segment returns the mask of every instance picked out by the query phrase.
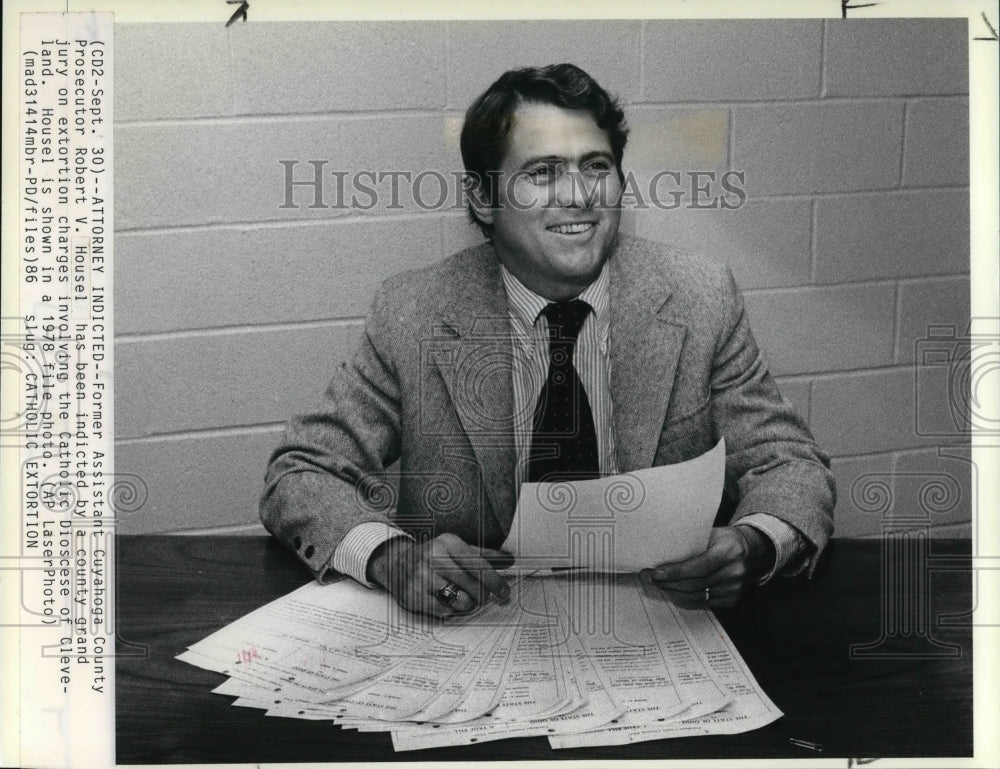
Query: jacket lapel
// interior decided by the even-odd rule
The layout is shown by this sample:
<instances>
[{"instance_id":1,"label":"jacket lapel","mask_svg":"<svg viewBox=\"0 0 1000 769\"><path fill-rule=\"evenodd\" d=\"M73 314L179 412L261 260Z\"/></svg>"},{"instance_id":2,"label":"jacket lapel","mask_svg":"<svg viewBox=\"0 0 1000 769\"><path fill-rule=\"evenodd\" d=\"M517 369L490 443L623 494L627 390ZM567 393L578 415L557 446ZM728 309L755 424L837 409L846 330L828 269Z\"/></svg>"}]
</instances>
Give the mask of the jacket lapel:
<instances>
[{"instance_id":1,"label":"jacket lapel","mask_svg":"<svg viewBox=\"0 0 1000 769\"><path fill-rule=\"evenodd\" d=\"M513 430L512 346L508 308L497 257L488 243L468 253L468 258L456 267L440 296L436 313L450 336L435 342L435 360L454 408L481 469L486 495L501 531L509 531L516 504L514 477L516 457ZM664 421L686 328L668 320L663 308L672 291L660 260L663 255L642 249L636 241L623 237L610 260L611 324L611 387L617 460L621 473L651 466Z\"/></svg>"},{"instance_id":2,"label":"jacket lapel","mask_svg":"<svg viewBox=\"0 0 1000 769\"><path fill-rule=\"evenodd\" d=\"M516 501L514 483L516 452L514 441L511 333L506 295L497 258L490 245L486 244L468 254L468 258L452 275L440 297L438 316L453 337L435 343L435 356L441 376L464 432L474 451L489 504L501 530L507 532L512 522Z\"/></svg>"},{"instance_id":3,"label":"jacket lapel","mask_svg":"<svg viewBox=\"0 0 1000 769\"><path fill-rule=\"evenodd\" d=\"M620 472L651 467L665 417L686 328L668 321L663 309L671 290L659 255L644 249L635 241L623 238L610 261L611 319L611 391L613 406L616 453Z\"/></svg>"}]
</instances>

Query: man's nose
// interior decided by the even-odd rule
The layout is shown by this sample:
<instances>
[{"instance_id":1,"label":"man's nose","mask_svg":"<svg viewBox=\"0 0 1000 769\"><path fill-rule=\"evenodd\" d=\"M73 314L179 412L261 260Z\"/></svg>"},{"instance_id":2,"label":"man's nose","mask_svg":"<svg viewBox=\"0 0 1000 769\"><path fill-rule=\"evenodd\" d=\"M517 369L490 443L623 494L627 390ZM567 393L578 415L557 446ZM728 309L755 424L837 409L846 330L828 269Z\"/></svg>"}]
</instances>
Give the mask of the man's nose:
<instances>
[{"instance_id":1,"label":"man's nose","mask_svg":"<svg viewBox=\"0 0 1000 769\"><path fill-rule=\"evenodd\" d=\"M592 206L591 190L586 180L579 170L573 169L566 171L558 176L555 185L555 203L561 207L567 207L586 208Z\"/></svg>"}]
</instances>

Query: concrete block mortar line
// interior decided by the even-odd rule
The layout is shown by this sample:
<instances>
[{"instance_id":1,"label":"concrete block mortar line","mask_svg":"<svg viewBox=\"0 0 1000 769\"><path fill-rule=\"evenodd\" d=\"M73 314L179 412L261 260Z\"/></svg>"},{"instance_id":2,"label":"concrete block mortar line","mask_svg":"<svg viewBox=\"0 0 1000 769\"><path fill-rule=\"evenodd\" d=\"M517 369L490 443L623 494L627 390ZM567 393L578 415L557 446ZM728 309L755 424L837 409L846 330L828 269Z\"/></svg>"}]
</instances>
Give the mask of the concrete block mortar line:
<instances>
[{"instance_id":1,"label":"concrete block mortar line","mask_svg":"<svg viewBox=\"0 0 1000 769\"><path fill-rule=\"evenodd\" d=\"M167 431L138 436L115 437L115 446L124 446L218 438L226 438L242 435L261 435L280 432L286 426L284 421L207 428Z\"/></svg>"},{"instance_id":2,"label":"concrete block mortar line","mask_svg":"<svg viewBox=\"0 0 1000 769\"><path fill-rule=\"evenodd\" d=\"M236 115L236 72L237 66L234 48L230 34L226 34L227 59L229 63L229 109L230 115Z\"/></svg>"},{"instance_id":3,"label":"concrete block mortar line","mask_svg":"<svg viewBox=\"0 0 1000 769\"><path fill-rule=\"evenodd\" d=\"M947 450L960 449L965 444L959 443L952 443L950 444L932 445L920 447L906 447L893 450L894 457L894 461L908 457L933 452L937 458L952 459L960 459Z\"/></svg>"},{"instance_id":4,"label":"concrete block mortar line","mask_svg":"<svg viewBox=\"0 0 1000 769\"><path fill-rule=\"evenodd\" d=\"M452 107L450 88L450 62L451 40L450 31L451 33L451 22L445 19L444 26L444 74L444 106L446 110Z\"/></svg>"},{"instance_id":5,"label":"concrete block mortar line","mask_svg":"<svg viewBox=\"0 0 1000 769\"><path fill-rule=\"evenodd\" d=\"M350 121L399 117L408 119L417 118L447 117L459 109L450 104L446 107L429 109L422 107L357 111L331 110L315 112L257 113L243 113L230 115L179 117L151 119L115 120L115 126L128 128L169 127L194 124L215 125L225 125L255 122L307 121L324 119ZM852 103L926 101L968 98L968 93L949 94L916 94L902 95L834 97L827 98L809 97L787 99L719 100L658 102L646 101L637 97L635 101L627 102L629 107L637 110L666 109L687 109L757 107L779 107L793 105L831 105Z\"/></svg>"},{"instance_id":6,"label":"concrete block mortar line","mask_svg":"<svg viewBox=\"0 0 1000 769\"><path fill-rule=\"evenodd\" d=\"M828 20L824 19L822 23L820 57L820 71L819 96L822 100L826 95L826 52L827 36Z\"/></svg>"},{"instance_id":7,"label":"concrete block mortar line","mask_svg":"<svg viewBox=\"0 0 1000 769\"><path fill-rule=\"evenodd\" d=\"M726 170L734 170L733 165L733 149L734 145L733 126L734 124L732 108L727 108L727 130L726 153Z\"/></svg>"},{"instance_id":8,"label":"concrete block mortar line","mask_svg":"<svg viewBox=\"0 0 1000 769\"><path fill-rule=\"evenodd\" d=\"M415 107L391 109L355 111L341 110L330 110L315 112L255 113L244 113L225 116L199 117L181 117L150 120L146 119L114 121L116 127L138 128L161 127L173 127L193 124L214 125L227 125L252 123L303 122L324 120L355 121L394 118L404 119L446 117L455 110L444 108Z\"/></svg>"},{"instance_id":9,"label":"concrete block mortar line","mask_svg":"<svg viewBox=\"0 0 1000 769\"><path fill-rule=\"evenodd\" d=\"M645 61L646 53L645 46L648 20L643 19L640 24L639 45L639 86L636 98L638 102L644 101L645 95L646 78L645 73Z\"/></svg>"},{"instance_id":10,"label":"concrete block mortar line","mask_svg":"<svg viewBox=\"0 0 1000 769\"><path fill-rule=\"evenodd\" d=\"M892 450L881 450L877 451L846 454L839 454L831 455L831 461L847 462L868 461L883 459L889 459L891 469L892 465Z\"/></svg>"},{"instance_id":11,"label":"concrete block mortar line","mask_svg":"<svg viewBox=\"0 0 1000 769\"><path fill-rule=\"evenodd\" d=\"M122 228L115 231L117 235L169 235L181 232L215 231L231 229L249 231L260 229L306 226L317 226L365 222L374 223L385 221L405 221L436 214L432 211L389 213L370 213L366 212L356 213L347 210L332 217L312 218L295 218L251 220L242 220L212 223L182 224L151 227ZM307 206L300 207L307 210Z\"/></svg>"},{"instance_id":12,"label":"concrete block mortar line","mask_svg":"<svg viewBox=\"0 0 1000 769\"><path fill-rule=\"evenodd\" d=\"M900 364L901 351L900 347L901 343L900 337L900 333L902 326L901 285L901 281L896 280L895 293L894 299L895 303L895 310L893 320L893 361Z\"/></svg>"},{"instance_id":13,"label":"concrete block mortar line","mask_svg":"<svg viewBox=\"0 0 1000 769\"><path fill-rule=\"evenodd\" d=\"M810 196L810 284L817 284L818 269L817 258L817 208L815 196Z\"/></svg>"},{"instance_id":14,"label":"concrete block mortar line","mask_svg":"<svg viewBox=\"0 0 1000 769\"><path fill-rule=\"evenodd\" d=\"M940 185L918 186L901 188L891 187L872 189L818 192L776 193L757 195L747 195L746 202L780 201L787 200L802 200L807 199L815 201L848 197L857 197L866 196L883 198L888 195L905 195L911 192L951 191L964 189L968 189L968 184L957 184L955 185Z\"/></svg>"},{"instance_id":15,"label":"concrete block mortar line","mask_svg":"<svg viewBox=\"0 0 1000 769\"><path fill-rule=\"evenodd\" d=\"M909 372L912 376L913 364L886 364L879 366L870 366L854 369L840 369L832 371L821 371L786 373L779 375L781 379L791 383L800 383L804 381L810 381L811 389L818 383L844 378L858 378L875 374L898 373Z\"/></svg>"},{"instance_id":16,"label":"concrete block mortar line","mask_svg":"<svg viewBox=\"0 0 1000 769\"><path fill-rule=\"evenodd\" d=\"M968 93L960 94L927 94L913 95L906 97L909 104L918 105L929 102L943 101L968 100Z\"/></svg>"},{"instance_id":17,"label":"concrete block mortar line","mask_svg":"<svg viewBox=\"0 0 1000 769\"><path fill-rule=\"evenodd\" d=\"M915 284L951 280L959 278L969 278L969 272L965 271L958 273L946 273L938 275L933 275L904 277L896 278L902 287Z\"/></svg>"},{"instance_id":18,"label":"concrete block mortar line","mask_svg":"<svg viewBox=\"0 0 1000 769\"><path fill-rule=\"evenodd\" d=\"M814 284L743 289L744 296L755 296L779 294L814 292L818 290L833 290L838 288L873 287L884 287L895 283L895 279L881 278L867 280L849 281L825 284Z\"/></svg>"},{"instance_id":19,"label":"concrete block mortar line","mask_svg":"<svg viewBox=\"0 0 1000 769\"><path fill-rule=\"evenodd\" d=\"M903 106L899 160L897 188L903 188L903 183L904 165L906 141L907 129L909 110L909 100Z\"/></svg>"},{"instance_id":20,"label":"concrete block mortar line","mask_svg":"<svg viewBox=\"0 0 1000 769\"><path fill-rule=\"evenodd\" d=\"M364 317L350 317L314 320L288 321L273 323L265 323L152 332L134 332L115 337L115 344L122 344L167 341L174 341L180 339L201 338L239 334L310 330L320 328L361 326L364 322Z\"/></svg>"},{"instance_id":21,"label":"concrete block mortar line","mask_svg":"<svg viewBox=\"0 0 1000 769\"><path fill-rule=\"evenodd\" d=\"M255 523L236 524L220 527L199 528L191 529L168 530L158 533L175 536L193 536L234 535L259 533L265 536L269 536L261 523L259 521Z\"/></svg>"},{"instance_id":22,"label":"concrete block mortar line","mask_svg":"<svg viewBox=\"0 0 1000 769\"><path fill-rule=\"evenodd\" d=\"M815 96L780 99L727 99L659 102L653 101L632 102L631 107L638 110L667 109L744 108L803 106L821 106L872 103L903 103L910 98L955 98L966 94L924 95L893 95L880 96L855 96L822 98Z\"/></svg>"}]
</instances>

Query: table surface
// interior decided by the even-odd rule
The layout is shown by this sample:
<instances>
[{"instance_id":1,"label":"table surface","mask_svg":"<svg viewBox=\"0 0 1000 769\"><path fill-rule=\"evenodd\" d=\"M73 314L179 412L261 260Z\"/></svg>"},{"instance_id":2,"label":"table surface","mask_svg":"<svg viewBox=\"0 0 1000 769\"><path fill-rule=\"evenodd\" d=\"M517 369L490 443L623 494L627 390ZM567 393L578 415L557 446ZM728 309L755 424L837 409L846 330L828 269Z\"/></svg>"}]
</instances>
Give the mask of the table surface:
<instances>
[{"instance_id":1,"label":"table surface","mask_svg":"<svg viewBox=\"0 0 1000 769\"><path fill-rule=\"evenodd\" d=\"M310 581L299 561L267 537L123 536L117 538L118 634L116 685L118 763L268 762L293 761L743 758L803 758L972 755L972 636L967 614L971 611L972 583L968 540L897 540L833 540L813 580L781 579L749 596L738 608L715 612L762 687L785 715L767 727L737 735L681 738L602 748L552 750L544 738L517 738L461 747L394 753L388 733L360 733L321 722L269 717L259 710L231 706L232 698L210 692L227 677L173 659L189 646L254 609ZM885 573L900 579L888 597L905 597L927 613L900 614L904 605L883 600ZM860 658L851 653L852 645L868 644L879 655ZM790 737L820 744L822 753L795 746Z\"/></svg>"}]
</instances>

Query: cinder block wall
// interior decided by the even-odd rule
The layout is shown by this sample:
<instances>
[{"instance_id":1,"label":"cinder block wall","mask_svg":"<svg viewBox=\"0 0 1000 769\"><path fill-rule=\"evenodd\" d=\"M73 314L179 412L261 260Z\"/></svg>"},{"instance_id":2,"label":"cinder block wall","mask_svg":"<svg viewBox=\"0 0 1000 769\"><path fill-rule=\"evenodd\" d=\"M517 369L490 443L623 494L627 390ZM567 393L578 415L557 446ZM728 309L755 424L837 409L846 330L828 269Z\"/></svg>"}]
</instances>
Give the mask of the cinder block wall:
<instances>
[{"instance_id":1,"label":"cinder block wall","mask_svg":"<svg viewBox=\"0 0 1000 769\"><path fill-rule=\"evenodd\" d=\"M832 454L840 489L838 536L878 535L884 515L923 515L917 499L928 480L957 481L960 496L937 505L929 521L938 536L969 534L969 471L961 436L927 437L926 430L949 433L948 387L941 369L915 378L915 347L930 323L965 330L969 315L967 32L964 20L678 22L384 23L121 26L116 27L116 471L143 478L148 496L136 512L121 515L120 532L262 532L255 509L267 458L287 417L315 402L332 372L353 347L373 291L385 275L430 263L480 238L458 209L423 211L404 193L398 209L381 202L369 211L309 207L314 195L299 187L286 209L283 160L293 160L296 179L310 178L309 160L327 160L326 171L459 170L457 135L463 110L503 69L572 60L623 100L634 130L625 163L643 179L661 169L745 172L746 204L735 210L662 210L627 211L624 227L635 234L683 245L730 264L746 294L752 323L784 392L808 419L818 440ZM892 495L888 512L880 509L882 487L854 485L869 473ZM333 177L328 175L325 204L335 203Z\"/></svg>"}]
</instances>

